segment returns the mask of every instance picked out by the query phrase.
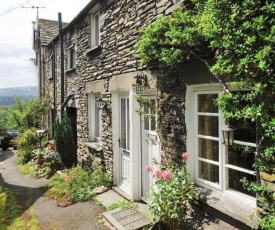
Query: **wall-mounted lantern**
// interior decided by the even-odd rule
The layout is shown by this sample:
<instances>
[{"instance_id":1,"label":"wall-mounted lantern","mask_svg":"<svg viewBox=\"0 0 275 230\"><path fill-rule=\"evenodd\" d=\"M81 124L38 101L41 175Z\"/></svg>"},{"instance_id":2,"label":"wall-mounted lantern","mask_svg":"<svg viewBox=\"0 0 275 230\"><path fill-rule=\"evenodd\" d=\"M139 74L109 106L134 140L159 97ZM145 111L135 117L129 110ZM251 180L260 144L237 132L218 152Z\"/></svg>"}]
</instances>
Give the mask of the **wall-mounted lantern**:
<instances>
[{"instance_id":1,"label":"wall-mounted lantern","mask_svg":"<svg viewBox=\"0 0 275 230\"><path fill-rule=\"evenodd\" d=\"M100 97L96 99L96 105L99 110L104 109L102 108L107 107L109 102L110 102L110 98L109 97L107 98L102 98L102 96L100 96Z\"/></svg>"},{"instance_id":2,"label":"wall-mounted lantern","mask_svg":"<svg viewBox=\"0 0 275 230\"><path fill-rule=\"evenodd\" d=\"M138 75L133 78L136 78L136 84L133 84L133 92L137 94L142 94L144 87L145 89L148 85L148 80L146 75L142 73L140 74L136 74Z\"/></svg>"},{"instance_id":3,"label":"wall-mounted lantern","mask_svg":"<svg viewBox=\"0 0 275 230\"><path fill-rule=\"evenodd\" d=\"M234 139L234 129L232 128L228 125L225 126L225 127L221 129L223 136L223 138L222 143L229 146L233 145Z\"/></svg>"}]
</instances>

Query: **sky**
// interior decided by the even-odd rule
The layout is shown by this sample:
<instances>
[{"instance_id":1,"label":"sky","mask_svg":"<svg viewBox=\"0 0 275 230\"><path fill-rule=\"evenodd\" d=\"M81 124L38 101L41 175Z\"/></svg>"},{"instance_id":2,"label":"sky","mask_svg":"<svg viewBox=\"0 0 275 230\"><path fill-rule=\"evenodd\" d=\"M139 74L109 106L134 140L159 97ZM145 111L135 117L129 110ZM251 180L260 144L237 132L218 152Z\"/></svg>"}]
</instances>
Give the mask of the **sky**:
<instances>
[{"instance_id":1,"label":"sky","mask_svg":"<svg viewBox=\"0 0 275 230\"><path fill-rule=\"evenodd\" d=\"M32 61L35 57L35 53L32 47L33 26L32 22L36 21L37 9L38 6L38 12L39 18L55 20L58 21L58 12L62 13L62 22L70 22L91 0L0 0L0 88L24 86L37 86L37 71Z\"/></svg>"}]
</instances>

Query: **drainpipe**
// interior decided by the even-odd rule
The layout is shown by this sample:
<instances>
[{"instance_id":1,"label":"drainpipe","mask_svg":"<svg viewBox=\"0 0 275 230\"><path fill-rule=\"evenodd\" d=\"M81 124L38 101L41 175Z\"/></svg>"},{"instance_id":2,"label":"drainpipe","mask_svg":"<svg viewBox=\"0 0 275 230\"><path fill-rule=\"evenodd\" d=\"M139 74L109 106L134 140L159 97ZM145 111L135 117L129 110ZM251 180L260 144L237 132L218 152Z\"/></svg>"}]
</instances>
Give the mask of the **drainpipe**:
<instances>
[{"instance_id":1,"label":"drainpipe","mask_svg":"<svg viewBox=\"0 0 275 230\"><path fill-rule=\"evenodd\" d=\"M54 106L53 111L53 120L55 120L56 116L56 83L55 66L55 48L53 40L52 43L52 69L53 85L53 108ZM54 136L54 122L52 122L52 126L53 134Z\"/></svg>"},{"instance_id":2,"label":"drainpipe","mask_svg":"<svg viewBox=\"0 0 275 230\"><path fill-rule=\"evenodd\" d=\"M64 101L64 56L63 45L63 41L62 24L62 17L61 13L58 13L59 32L60 49L60 57L61 67L60 65L61 71L61 101L61 105L63 105ZM61 118L63 117L64 109L65 108L61 106Z\"/></svg>"}]
</instances>

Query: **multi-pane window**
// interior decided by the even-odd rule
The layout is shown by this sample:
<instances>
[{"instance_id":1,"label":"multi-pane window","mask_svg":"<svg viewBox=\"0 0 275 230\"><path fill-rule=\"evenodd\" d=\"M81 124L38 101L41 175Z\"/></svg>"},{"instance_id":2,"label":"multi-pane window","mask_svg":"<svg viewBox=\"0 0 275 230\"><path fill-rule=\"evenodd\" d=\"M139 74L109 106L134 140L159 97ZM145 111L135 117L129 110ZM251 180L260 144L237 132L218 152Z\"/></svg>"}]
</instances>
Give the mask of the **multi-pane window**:
<instances>
[{"instance_id":1,"label":"multi-pane window","mask_svg":"<svg viewBox=\"0 0 275 230\"><path fill-rule=\"evenodd\" d=\"M230 119L229 124L235 128L235 140L233 146L226 146L221 143L221 129L225 123L220 112L214 102L218 96L218 92L208 93L196 93L196 127L196 160L197 170L196 177L197 182L210 185L223 191L228 190L235 191L249 195L254 196L255 194L249 192L243 188L243 184L239 181L244 177L251 181L256 181L255 172L253 166L255 159L255 149L256 145L255 128L255 124L247 120L242 119L236 120Z\"/></svg>"},{"instance_id":2,"label":"multi-pane window","mask_svg":"<svg viewBox=\"0 0 275 230\"><path fill-rule=\"evenodd\" d=\"M70 33L68 41L67 54L67 70L69 70L75 68L75 35L74 33Z\"/></svg>"}]
</instances>

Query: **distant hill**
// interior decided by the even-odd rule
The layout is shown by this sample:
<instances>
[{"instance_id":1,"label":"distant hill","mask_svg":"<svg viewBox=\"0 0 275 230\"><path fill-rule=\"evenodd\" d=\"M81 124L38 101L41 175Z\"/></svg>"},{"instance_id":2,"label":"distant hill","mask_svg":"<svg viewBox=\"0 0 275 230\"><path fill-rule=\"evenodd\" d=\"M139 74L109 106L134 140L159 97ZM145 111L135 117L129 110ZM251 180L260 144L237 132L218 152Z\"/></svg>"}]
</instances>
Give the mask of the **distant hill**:
<instances>
[{"instance_id":1,"label":"distant hill","mask_svg":"<svg viewBox=\"0 0 275 230\"><path fill-rule=\"evenodd\" d=\"M15 102L15 97L20 97L25 100L27 100L33 98L37 96L37 86L26 86L24 87L14 87L4 88L0 88L0 105L7 106L12 106Z\"/></svg>"}]
</instances>

